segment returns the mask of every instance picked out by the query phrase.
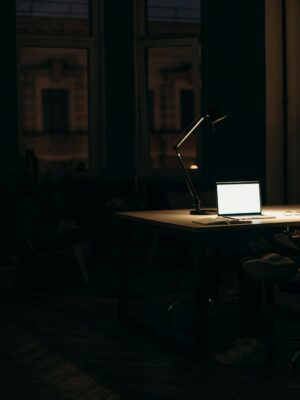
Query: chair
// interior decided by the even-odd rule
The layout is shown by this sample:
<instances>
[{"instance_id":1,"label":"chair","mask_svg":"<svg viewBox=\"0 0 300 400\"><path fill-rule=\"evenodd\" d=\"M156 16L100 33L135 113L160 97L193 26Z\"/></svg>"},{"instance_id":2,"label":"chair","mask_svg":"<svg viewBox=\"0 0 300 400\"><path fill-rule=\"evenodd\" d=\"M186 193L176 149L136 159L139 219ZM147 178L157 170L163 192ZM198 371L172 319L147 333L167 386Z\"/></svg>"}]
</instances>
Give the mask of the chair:
<instances>
[{"instance_id":1,"label":"chair","mask_svg":"<svg viewBox=\"0 0 300 400\"><path fill-rule=\"evenodd\" d=\"M19 251L24 263L31 262L34 264L42 265L48 262L56 265L61 262L73 259L78 267L85 284L89 283L88 269L89 243L87 232L72 219L67 208L61 199L49 194L29 193L22 193L18 196L12 196L9 206L11 216L12 234L12 247L11 252L17 254Z\"/></svg>"},{"instance_id":2,"label":"chair","mask_svg":"<svg viewBox=\"0 0 300 400\"><path fill-rule=\"evenodd\" d=\"M86 284L89 284L88 265L88 260L90 249L89 242L87 238L86 232L73 221L62 221L58 229L57 234L55 239L41 245L31 239L27 239L27 247L32 256L39 262L50 261L56 262L63 257L66 259L72 257L76 263L76 264L79 269L83 279Z\"/></svg>"}]
</instances>

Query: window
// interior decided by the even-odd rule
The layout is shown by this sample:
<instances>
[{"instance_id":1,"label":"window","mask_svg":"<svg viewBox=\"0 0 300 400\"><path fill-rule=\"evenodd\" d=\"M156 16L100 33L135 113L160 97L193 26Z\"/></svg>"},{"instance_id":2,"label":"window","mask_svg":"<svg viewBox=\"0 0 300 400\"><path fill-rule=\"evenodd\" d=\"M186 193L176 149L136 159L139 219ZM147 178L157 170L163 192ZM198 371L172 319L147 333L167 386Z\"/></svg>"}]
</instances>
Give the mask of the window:
<instances>
[{"instance_id":1,"label":"window","mask_svg":"<svg viewBox=\"0 0 300 400\"><path fill-rule=\"evenodd\" d=\"M65 135L69 133L69 89L44 89L42 94L43 112L43 133L51 135Z\"/></svg>"},{"instance_id":2,"label":"window","mask_svg":"<svg viewBox=\"0 0 300 400\"><path fill-rule=\"evenodd\" d=\"M180 90L180 105L181 113L180 117L181 127L182 132L187 126L191 124L191 121L193 121L195 113L194 106L194 97L193 90L191 89L184 89Z\"/></svg>"},{"instance_id":3,"label":"window","mask_svg":"<svg viewBox=\"0 0 300 400\"><path fill-rule=\"evenodd\" d=\"M179 166L177 158L172 145L181 132L189 126L201 109L200 49L199 35L200 27L200 0L191 0L185 3L183 8L182 2L171 0L162 1L148 0L136 4L139 23L136 25L138 31L136 47L137 71L137 96L139 100L139 115L137 119L140 131L138 154L138 163L141 175L150 175L175 173ZM197 160L199 156L199 139L196 134L185 144L184 157L188 167L197 165Z\"/></svg>"},{"instance_id":4,"label":"window","mask_svg":"<svg viewBox=\"0 0 300 400\"><path fill-rule=\"evenodd\" d=\"M99 50L96 46L97 23L95 17L92 22L89 12L90 8L95 7L95 14L99 12L97 0L16 0L17 43L19 67L18 76L20 127L19 143L21 151L32 150L39 159L39 166L41 173L74 172L95 172L100 170L99 131L99 123L102 111L96 110L99 94L94 83L97 72L101 77L101 71L97 64ZM90 151L93 143L97 143L93 151ZM93 76L93 84L90 83Z\"/></svg>"}]
</instances>

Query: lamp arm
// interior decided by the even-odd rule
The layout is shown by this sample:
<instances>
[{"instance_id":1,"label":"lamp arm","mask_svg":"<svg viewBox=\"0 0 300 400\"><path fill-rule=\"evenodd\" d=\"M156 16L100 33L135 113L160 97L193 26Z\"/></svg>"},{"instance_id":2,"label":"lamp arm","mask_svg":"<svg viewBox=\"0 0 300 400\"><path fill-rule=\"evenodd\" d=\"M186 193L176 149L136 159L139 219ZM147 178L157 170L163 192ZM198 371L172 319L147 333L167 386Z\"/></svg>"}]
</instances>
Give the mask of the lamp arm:
<instances>
[{"instance_id":1,"label":"lamp arm","mask_svg":"<svg viewBox=\"0 0 300 400\"><path fill-rule=\"evenodd\" d=\"M196 191L189 174L186 168L185 167L181 154L179 152L179 148L188 138L194 131L197 127L201 125L204 121L210 117L209 115L206 115L201 117L192 124L191 127L186 130L177 140L173 145L173 147L180 162L180 164L184 173L185 177L186 184L193 199L194 203L195 206L197 210L200 210L200 199Z\"/></svg>"},{"instance_id":2,"label":"lamp arm","mask_svg":"<svg viewBox=\"0 0 300 400\"><path fill-rule=\"evenodd\" d=\"M174 149L179 160L184 173L185 177L186 184L193 199L194 204L197 210L200 209L200 199L196 191L189 174L184 165L184 163L181 155L178 151L177 147L174 146Z\"/></svg>"},{"instance_id":3,"label":"lamp arm","mask_svg":"<svg viewBox=\"0 0 300 400\"><path fill-rule=\"evenodd\" d=\"M188 138L192 133L205 119L209 118L209 115L204 115L206 116L201 117L198 121L194 122L190 128L183 132L183 133L177 140L174 144L173 147L176 152L177 152L177 150Z\"/></svg>"},{"instance_id":4,"label":"lamp arm","mask_svg":"<svg viewBox=\"0 0 300 400\"><path fill-rule=\"evenodd\" d=\"M201 215L211 212L208 210L202 210L200 206L200 199L195 188L193 184L190 176L184 164L183 160L179 151L179 149L182 145L189 137L195 130L195 129L208 119L213 126L228 116L226 115L222 115L218 113L214 107L212 107L212 111L208 114L201 117L198 116L193 122L188 129L183 132L177 140L173 143L173 148L180 162L181 167L184 173L185 181L190 193L194 203L195 209L190 211L190 214L195 215Z\"/></svg>"}]
</instances>

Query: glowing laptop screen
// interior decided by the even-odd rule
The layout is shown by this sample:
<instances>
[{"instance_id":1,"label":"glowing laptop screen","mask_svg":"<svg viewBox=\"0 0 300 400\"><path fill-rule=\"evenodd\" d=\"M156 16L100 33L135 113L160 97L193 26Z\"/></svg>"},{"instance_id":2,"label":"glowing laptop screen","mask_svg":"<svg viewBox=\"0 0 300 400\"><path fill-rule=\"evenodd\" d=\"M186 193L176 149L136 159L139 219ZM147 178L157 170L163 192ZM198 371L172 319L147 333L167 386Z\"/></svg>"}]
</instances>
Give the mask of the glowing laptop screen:
<instances>
[{"instance_id":1,"label":"glowing laptop screen","mask_svg":"<svg viewBox=\"0 0 300 400\"><path fill-rule=\"evenodd\" d=\"M261 210L260 187L259 182L219 182L216 184L217 188L218 215L239 215L260 214Z\"/></svg>"}]
</instances>

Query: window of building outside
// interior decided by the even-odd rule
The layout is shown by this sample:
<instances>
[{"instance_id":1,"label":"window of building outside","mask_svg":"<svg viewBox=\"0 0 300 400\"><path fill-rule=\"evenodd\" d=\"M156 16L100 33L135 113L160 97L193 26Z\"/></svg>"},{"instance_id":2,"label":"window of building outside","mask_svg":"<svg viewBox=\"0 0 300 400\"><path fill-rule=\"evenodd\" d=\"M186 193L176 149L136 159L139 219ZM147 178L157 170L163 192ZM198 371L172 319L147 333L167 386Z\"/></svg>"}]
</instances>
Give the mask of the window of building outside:
<instances>
[{"instance_id":1,"label":"window of building outside","mask_svg":"<svg viewBox=\"0 0 300 400\"><path fill-rule=\"evenodd\" d=\"M137 25L137 59L138 79L137 84L140 109L139 119L141 136L139 154L143 155L139 159L140 170L142 175L175 172L179 167L178 160L172 146L175 140L192 122L201 111L200 46L200 0L189 0L184 2L173 0L145 0L145 2L137 2L137 6L140 10L137 17L144 20ZM197 168L199 153L199 139L196 134L186 142L182 151L186 166L193 169Z\"/></svg>"},{"instance_id":2,"label":"window of building outside","mask_svg":"<svg viewBox=\"0 0 300 400\"><path fill-rule=\"evenodd\" d=\"M93 31L89 11L91 6L89 0L16 0L16 18L19 67L18 75L19 79L20 137L20 150L24 152L28 150L33 150L39 161L39 168L41 172L89 171L91 163L89 149L91 129L90 123L92 112L89 101L90 95L89 84L91 69L95 62L91 62L91 56L94 52Z\"/></svg>"},{"instance_id":3,"label":"window of building outside","mask_svg":"<svg viewBox=\"0 0 300 400\"><path fill-rule=\"evenodd\" d=\"M43 89L42 98L42 108L43 128L43 132L47 134L56 134L65 135L69 133L69 93L69 89Z\"/></svg>"}]
</instances>

